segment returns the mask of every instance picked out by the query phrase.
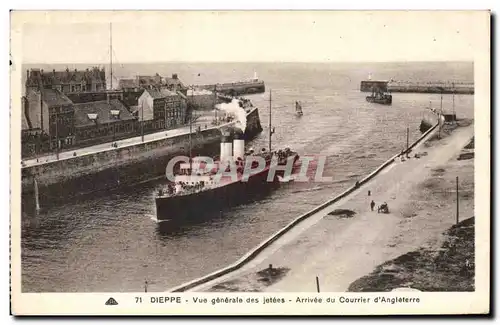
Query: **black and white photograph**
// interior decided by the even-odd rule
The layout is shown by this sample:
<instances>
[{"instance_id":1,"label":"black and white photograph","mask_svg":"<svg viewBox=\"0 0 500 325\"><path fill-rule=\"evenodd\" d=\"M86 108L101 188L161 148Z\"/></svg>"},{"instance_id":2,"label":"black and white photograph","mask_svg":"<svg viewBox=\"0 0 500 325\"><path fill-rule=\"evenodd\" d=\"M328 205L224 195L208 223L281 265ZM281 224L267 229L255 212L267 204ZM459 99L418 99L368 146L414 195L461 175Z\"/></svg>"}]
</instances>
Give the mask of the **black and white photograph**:
<instances>
[{"instance_id":1,"label":"black and white photograph","mask_svg":"<svg viewBox=\"0 0 500 325\"><path fill-rule=\"evenodd\" d=\"M440 313L489 313L490 187L490 11L289 11L11 11L11 201L11 270L13 314L54 313L46 297L58 297L53 304L68 303L68 314L92 312L64 295L100 294L92 300L102 314L137 313L192 314L275 313L290 314L327 313ZM433 299L431 294L450 293L450 303ZM24 296L32 302L21 305Z\"/></svg>"}]
</instances>

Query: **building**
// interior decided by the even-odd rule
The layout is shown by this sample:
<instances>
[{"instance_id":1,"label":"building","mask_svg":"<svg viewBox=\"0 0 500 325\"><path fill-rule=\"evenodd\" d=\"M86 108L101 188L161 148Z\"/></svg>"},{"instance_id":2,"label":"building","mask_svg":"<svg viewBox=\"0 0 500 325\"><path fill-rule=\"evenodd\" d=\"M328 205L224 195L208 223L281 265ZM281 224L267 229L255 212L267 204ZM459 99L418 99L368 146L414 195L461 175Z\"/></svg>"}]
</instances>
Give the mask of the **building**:
<instances>
[{"instance_id":1,"label":"building","mask_svg":"<svg viewBox=\"0 0 500 325\"><path fill-rule=\"evenodd\" d=\"M120 79L118 83L118 89L122 90L126 92L135 92L142 88L140 88L137 79Z\"/></svg>"},{"instance_id":2,"label":"building","mask_svg":"<svg viewBox=\"0 0 500 325\"><path fill-rule=\"evenodd\" d=\"M39 129L44 135L48 137L49 145L49 149L62 148L71 146L75 141L74 113L73 104L71 100L59 90L48 88L39 90L30 88L26 94L25 105L26 118L30 129Z\"/></svg>"},{"instance_id":3,"label":"building","mask_svg":"<svg viewBox=\"0 0 500 325\"><path fill-rule=\"evenodd\" d=\"M159 88L167 88L167 89L175 92L180 91L186 95L187 88L178 77L178 74L172 74L172 77L161 77L158 73L153 76L148 76L138 75L135 79L131 78L120 79L118 88L123 91L128 92L136 92L142 89Z\"/></svg>"},{"instance_id":4,"label":"building","mask_svg":"<svg viewBox=\"0 0 500 325\"><path fill-rule=\"evenodd\" d=\"M89 92L71 93L65 95L75 104L88 102L99 101L110 99L115 99L124 100L124 92L119 90L105 90L107 91L92 92L94 91Z\"/></svg>"},{"instance_id":5,"label":"building","mask_svg":"<svg viewBox=\"0 0 500 325\"><path fill-rule=\"evenodd\" d=\"M187 102L192 109L197 110L213 110L215 105L220 102L216 96L213 91L202 89L189 89L186 96L187 98Z\"/></svg>"},{"instance_id":6,"label":"building","mask_svg":"<svg viewBox=\"0 0 500 325\"><path fill-rule=\"evenodd\" d=\"M144 89L154 87L160 87L162 84L162 77L157 73L153 76L136 75L136 83L138 87Z\"/></svg>"},{"instance_id":7,"label":"building","mask_svg":"<svg viewBox=\"0 0 500 325\"><path fill-rule=\"evenodd\" d=\"M177 74L172 74L172 78L166 77L164 78L163 83L164 87L165 87L170 90L175 92L179 91L183 93L185 96L187 93L187 87L182 83Z\"/></svg>"},{"instance_id":8,"label":"building","mask_svg":"<svg viewBox=\"0 0 500 325\"><path fill-rule=\"evenodd\" d=\"M147 124L152 123L151 127L155 129L166 129L179 126L185 123L187 105L185 95L179 92L174 92L164 88L152 88L150 89L146 89L140 97L138 103L138 111L139 121L154 121Z\"/></svg>"},{"instance_id":9,"label":"building","mask_svg":"<svg viewBox=\"0 0 500 325\"><path fill-rule=\"evenodd\" d=\"M65 94L72 93L97 91L97 92L106 90L106 80L104 68L92 67L91 69L70 71L68 68L64 71L59 71L53 70L49 72L46 72L42 69L35 69L27 70L26 85L26 93L29 89L50 88L58 90Z\"/></svg>"},{"instance_id":10,"label":"building","mask_svg":"<svg viewBox=\"0 0 500 325\"><path fill-rule=\"evenodd\" d=\"M128 137L134 134L136 118L131 114L121 101L116 98L107 100L74 104L75 118L75 126L76 140L78 145L90 145L98 143L110 142L122 138Z\"/></svg>"}]
</instances>

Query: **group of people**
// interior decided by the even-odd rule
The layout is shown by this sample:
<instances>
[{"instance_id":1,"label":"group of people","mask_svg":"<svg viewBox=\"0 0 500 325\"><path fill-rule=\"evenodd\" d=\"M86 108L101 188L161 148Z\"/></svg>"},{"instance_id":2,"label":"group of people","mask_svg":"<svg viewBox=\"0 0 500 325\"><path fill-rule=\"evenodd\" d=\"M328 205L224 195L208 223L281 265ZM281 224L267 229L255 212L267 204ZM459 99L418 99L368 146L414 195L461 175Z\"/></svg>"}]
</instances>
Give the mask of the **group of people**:
<instances>
[{"instance_id":1,"label":"group of people","mask_svg":"<svg viewBox=\"0 0 500 325\"><path fill-rule=\"evenodd\" d=\"M383 212L387 213L389 212L388 208L388 204L385 202L384 202L378 207L377 212ZM370 205L371 211L374 211L376 204L373 199L372 201L371 199ZM369 189L368 194L368 196L371 196L371 192Z\"/></svg>"},{"instance_id":2,"label":"group of people","mask_svg":"<svg viewBox=\"0 0 500 325\"><path fill-rule=\"evenodd\" d=\"M281 162L286 160L290 155L291 151L289 148L284 148L286 149L279 149L276 153L277 156L279 161Z\"/></svg>"},{"instance_id":3,"label":"group of people","mask_svg":"<svg viewBox=\"0 0 500 325\"><path fill-rule=\"evenodd\" d=\"M184 182L180 182L176 184L178 186L173 186L172 184L168 184L167 187L166 193L169 195L174 195L178 193L179 191L177 187L179 187L182 191L191 192L197 192L203 189L204 187L204 183L203 181L199 181L194 184L188 184ZM163 196L163 189L159 189L159 196Z\"/></svg>"}]
</instances>

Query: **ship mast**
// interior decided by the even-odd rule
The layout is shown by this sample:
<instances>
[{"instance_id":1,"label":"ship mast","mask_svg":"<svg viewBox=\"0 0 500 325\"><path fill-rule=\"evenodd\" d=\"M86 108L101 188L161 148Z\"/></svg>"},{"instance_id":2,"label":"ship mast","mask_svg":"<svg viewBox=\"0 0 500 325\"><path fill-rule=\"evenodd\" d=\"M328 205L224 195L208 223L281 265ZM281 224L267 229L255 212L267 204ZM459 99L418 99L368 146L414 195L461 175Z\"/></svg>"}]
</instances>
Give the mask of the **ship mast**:
<instances>
[{"instance_id":1,"label":"ship mast","mask_svg":"<svg viewBox=\"0 0 500 325\"><path fill-rule=\"evenodd\" d=\"M113 88L113 69L112 64L113 66L112 59L112 53L112 23L110 23L110 90L114 89Z\"/></svg>"},{"instance_id":2,"label":"ship mast","mask_svg":"<svg viewBox=\"0 0 500 325\"><path fill-rule=\"evenodd\" d=\"M269 152L271 152L272 148L272 142L271 137L272 139L272 133L273 133L271 128L272 120L272 90L270 90L269 99Z\"/></svg>"},{"instance_id":3,"label":"ship mast","mask_svg":"<svg viewBox=\"0 0 500 325\"><path fill-rule=\"evenodd\" d=\"M190 117L190 121L189 138L189 157L190 167L190 171L192 174L192 114Z\"/></svg>"},{"instance_id":4,"label":"ship mast","mask_svg":"<svg viewBox=\"0 0 500 325\"><path fill-rule=\"evenodd\" d=\"M453 105L452 103L453 107L453 115L454 113L456 117L455 106L455 84L453 81L452 85L453 91L452 89L453 93L452 97Z\"/></svg>"}]
</instances>

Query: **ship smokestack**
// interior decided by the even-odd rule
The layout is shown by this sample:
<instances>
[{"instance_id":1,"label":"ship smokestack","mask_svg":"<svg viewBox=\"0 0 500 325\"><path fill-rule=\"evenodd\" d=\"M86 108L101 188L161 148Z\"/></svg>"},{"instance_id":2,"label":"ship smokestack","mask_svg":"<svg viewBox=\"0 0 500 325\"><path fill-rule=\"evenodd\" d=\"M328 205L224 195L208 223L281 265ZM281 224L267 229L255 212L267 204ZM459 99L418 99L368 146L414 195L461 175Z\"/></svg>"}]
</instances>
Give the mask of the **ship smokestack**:
<instances>
[{"instance_id":1,"label":"ship smokestack","mask_svg":"<svg viewBox=\"0 0 500 325\"><path fill-rule=\"evenodd\" d=\"M241 130L237 129L234 134L233 147L233 157L236 161L239 158L243 159L244 158L245 150L245 145L244 134Z\"/></svg>"},{"instance_id":2,"label":"ship smokestack","mask_svg":"<svg viewBox=\"0 0 500 325\"><path fill-rule=\"evenodd\" d=\"M221 138L220 151L220 160L222 163L226 163L230 161L232 158L232 154L233 148L231 140L231 135L228 133L224 133Z\"/></svg>"}]
</instances>

